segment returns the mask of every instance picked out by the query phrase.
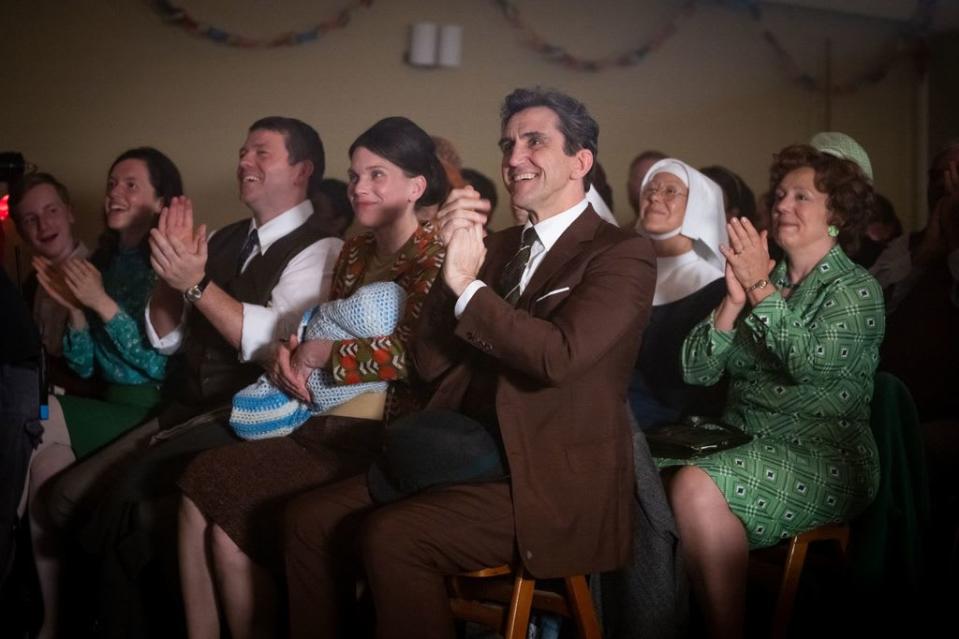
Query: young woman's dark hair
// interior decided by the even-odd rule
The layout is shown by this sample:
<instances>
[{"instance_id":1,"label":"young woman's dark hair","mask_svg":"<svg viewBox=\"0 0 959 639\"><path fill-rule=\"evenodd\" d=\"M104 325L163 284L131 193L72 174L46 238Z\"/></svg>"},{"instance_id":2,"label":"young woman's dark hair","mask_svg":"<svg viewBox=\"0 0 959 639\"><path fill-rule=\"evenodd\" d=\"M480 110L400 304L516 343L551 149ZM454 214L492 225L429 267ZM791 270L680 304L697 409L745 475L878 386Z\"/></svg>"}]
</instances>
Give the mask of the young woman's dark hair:
<instances>
[{"instance_id":1,"label":"young woman's dark hair","mask_svg":"<svg viewBox=\"0 0 959 639\"><path fill-rule=\"evenodd\" d=\"M176 165L162 152L152 147L137 147L128 150L119 155L110 166L108 176L120 162L130 159L140 160L146 165L151 185L165 205L169 205L172 198L183 194L182 178ZM119 245L119 233L107 228L99 237L97 249L89 260L102 271L109 264ZM149 255L148 233L139 244L139 250Z\"/></svg>"},{"instance_id":2,"label":"young woman's dark hair","mask_svg":"<svg viewBox=\"0 0 959 639\"><path fill-rule=\"evenodd\" d=\"M357 148L362 147L400 167L408 177L423 176L428 185L416 203L417 206L428 206L442 203L450 192L450 185L442 165L436 155L434 142L424 130L407 118L395 116L382 119L358 137L349 148L349 157Z\"/></svg>"},{"instance_id":3,"label":"young woman's dark hair","mask_svg":"<svg viewBox=\"0 0 959 639\"><path fill-rule=\"evenodd\" d=\"M829 222L839 229L838 241L845 251L853 253L857 251L863 229L875 206L874 187L856 163L821 152L808 145L793 145L785 148L775 155L770 171L770 190L767 196L767 203L770 213L774 211L778 186L784 177L794 170L807 167L813 169L816 189L827 195L826 205L830 215Z\"/></svg>"}]
</instances>

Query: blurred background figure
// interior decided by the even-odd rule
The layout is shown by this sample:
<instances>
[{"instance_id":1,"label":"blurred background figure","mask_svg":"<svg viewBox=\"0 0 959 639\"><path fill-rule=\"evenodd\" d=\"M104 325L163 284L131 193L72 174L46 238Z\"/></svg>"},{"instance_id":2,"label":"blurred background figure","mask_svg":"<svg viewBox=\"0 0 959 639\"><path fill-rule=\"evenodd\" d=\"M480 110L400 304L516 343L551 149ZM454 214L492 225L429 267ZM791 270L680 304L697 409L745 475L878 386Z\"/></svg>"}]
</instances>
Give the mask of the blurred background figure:
<instances>
[{"instance_id":1,"label":"blurred background figure","mask_svg":"<svg viewBox=\"0 0 959 639\"><path fill-rule=\"evenodd\" d=\"M332 219L335 220L336 234L339 238L343 238L353 222L355 215L347 194L347 184L341 180L330 178L326 178L321 181L318 191L326 197Z\"/></svg>"},{"instance_id":2,"label":"blurred background figure","mask_svg":"<svg viewBox=\"0 0 959 639\"><path fill-rule=\"evenodd\" d=\"M469 168L462 168L461 175L465 183L473 187L480 195L484 199L490 201L490 208L485 227L488 232L490 223L494 217L498 202L498 197L495 184L492 179L475 169Z\"/></svg>"},{"instance_id":3,"label":"blurred background figure","mask_svg":"<svg viewBox=\"0 0 959 639\"><path fill-rule=\"evenodd\" d=\"M461 173L462 165L461 157L452 142L442 136L432 135L431 138L435 147L435 153L441 164L452 188L462 188L466 183ZM421 205L416 208L417 219L421 222L433 220L442 202L431 205Z\"/></svg>"},{"instance_id":4,"label":"blurred background figure","mask_svg":"<svg viewBox=\"0 0 959 639\"><path fill-rule=\"evenodd\" d=\"M746 217L756 228L761 230L767 227L761 223L757 210L755 194L745 181L737 174L728 168L718 165L703 167L700 171L719 185L722 190L725 214L728 221L733 217Z\"/></svg>"},{"instance_id":5,"label":"blurred background figure","mask_svg":"<svg viewBox=\"0 0 959 639\"><path fill-rule=\"evenodd\" d=\"M875 199L875 206L870 214L863 235L860 239L858 250L852 257L854 261L869 270L891 241L901 236L903 232L902 224L896 213L893 205L889 199L876 192Z\"/></svg>"},{"instance_id":6,"label":"blurred background figure","mask_svg":"<svg viewBox=\"0 0 959 639\"><path fill-rule=\"evenodd\" d=\"M613 201L612 190L607 180L606 172L598 161L594 161L594 167L593 174L590 186L587 192L587 199L599 216L606 221L616 226L620 226L613 213Z\"/></svg>"}]
</instances>

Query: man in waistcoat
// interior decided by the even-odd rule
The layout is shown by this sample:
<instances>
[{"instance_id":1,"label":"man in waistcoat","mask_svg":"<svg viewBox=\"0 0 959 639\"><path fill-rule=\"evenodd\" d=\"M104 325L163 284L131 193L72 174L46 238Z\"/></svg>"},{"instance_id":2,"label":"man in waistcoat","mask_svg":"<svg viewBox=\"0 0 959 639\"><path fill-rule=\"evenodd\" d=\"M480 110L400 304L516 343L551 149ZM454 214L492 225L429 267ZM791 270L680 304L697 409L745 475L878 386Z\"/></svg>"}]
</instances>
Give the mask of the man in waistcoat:
<instances>
[{"instance_id":1,"label":"man in waistcoat","mask_svg":"<svg viewBox=\"0 0 959 639\"><path fill-rule=\"evenodd\" d=\"M502 174L513 205L528 213L527 222L482 239L487 205L470 189L454 190L437 217L448 250L441 277L426 301L411 351L419 374L437 386L427 410L391 425L383 457L365 474L302 496L289 505L284 533L292 636L349 636L345 611L353 581L343 577L361 560L376 609L377 637L455 637L444 576L507 563L521 564L538 579L612 570L626 561L630 548L630 503L633 481L632 440L624 394L649 315L655 280L655 258L649 240L601 220L586 198L597 148L598 125L579 101L555 91L518 89L507 97L502 110Z\"/></svg>"},{"instance_id":2,"label":"man in waistcoat","mask_svg":"<svg viewBox=\"0 0 959 639\"><path fill-rule=\"evenodd\" d=\"M170 398L156 419L143 424L64 474L55 488L50 510L60 524L81 526L84 549L97 558L101 573L100 623L108 635L137 636L144 629L146 614L136 608L151 598L136 592L135 577L163 549L156 540L174 532L175 520L164 507L175 503L176 481L183 467L201 450L235 441L226 421L231 396L269 368L277 341L293 333L305 310L327 299L335 262L342 244L323 198L317 198L318 211L309 197L317 195L324 169L324 150L318 133L308 125L293 118L267 117L253 123L240 150L236 174L240 197L253 216L226 226L207 237L204 225L194 229L191 201L177 197L151 234L152 265L160 278L146 310L146 328L151 344L163 353L177 353L180 366L169 375Z\"/></svg>"}]
</instances>

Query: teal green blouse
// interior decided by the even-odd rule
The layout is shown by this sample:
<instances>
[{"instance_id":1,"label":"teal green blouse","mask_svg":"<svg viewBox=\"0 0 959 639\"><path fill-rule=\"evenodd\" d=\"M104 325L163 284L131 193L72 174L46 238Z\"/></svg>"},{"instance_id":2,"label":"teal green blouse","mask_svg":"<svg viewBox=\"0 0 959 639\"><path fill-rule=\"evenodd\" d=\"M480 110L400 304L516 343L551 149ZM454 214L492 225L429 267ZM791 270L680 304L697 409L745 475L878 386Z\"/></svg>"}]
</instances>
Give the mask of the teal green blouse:
<instances>
[{"instance_id":1,"label":"teal green blouse","mask_svg":"<svg viewBox=\"0 0 959 639\"><path fill-rule=\"evenodd\" d=\"M102 273L104 290L117 303L119 310L109 322L104 323L96 313L86 309L85 313L89 328L84 330L69 329L63 337L63 354L71 368L81 377L90 378L96 368L105 381L115 384L140 384L163 381L166 372L167 356L160 354L150 345L144 329L144 311L156 279L147 255L139 249L126 250L119 249L108 266Z\"/></svg>"}]
</instances>

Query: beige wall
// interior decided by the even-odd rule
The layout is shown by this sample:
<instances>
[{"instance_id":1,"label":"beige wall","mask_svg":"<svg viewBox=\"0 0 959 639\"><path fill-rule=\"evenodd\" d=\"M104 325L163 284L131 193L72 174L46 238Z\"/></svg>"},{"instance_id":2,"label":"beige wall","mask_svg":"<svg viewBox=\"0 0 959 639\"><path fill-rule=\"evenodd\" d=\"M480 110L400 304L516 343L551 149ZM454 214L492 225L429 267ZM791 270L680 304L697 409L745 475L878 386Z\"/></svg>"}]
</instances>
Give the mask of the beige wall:
<instances>
[{"instance_id":1,"label":"beige wall","mask_svg":"<svg viewBox=\"0 0 959 639\"><path fill-rule=\"evenodd\" d=\"M345 177L346 149L354 137L380 117L401 113L455 142L466 164L497 177L498 102L515 86L538 84L560 88L584 100L601 123L600 156L614 188L617 217L631 221L624 188L628 162L637 151L655 146L697 165L720 162L741 173L758 193L764 190L770 154L788 143L802 141L824 127L825 99L793 85L745 12L706 5L680 24L677 34L639 65L592 74L566 70L526 48L492 2L481 0L377 0L371 8L356 10L351 24L310 45L272 50L242 50L221 46L163 23L146 2L100 1L6 0L0 9L3 98L0 102L0 150L21 150L38 166L59 176L76 195L82 237L92 241L100 227L100 199L105 172L112 158L127 147L149 143L168 153L180 167L201 219L216 227L245 213L235 196L234 161L247 126L260 115L281 114L302 118L319 129L327 148L328 176ZM915 216L916 93L914 68L902 61L879 85L832 101L832 127L855 136L871 154L879 189L890 196L908 225ZM621 1L524 0L516 4L548 40L566 43L574 54L595 57L631 48L648 39L675 10L673 0ZM825 38L833 38L834 77L841 81L876 57L895 30L891 22L769 6L768 22L806 70L821 74ZM181 0L193 14L236 31L265 35L315 24L348 1ZM463 67L452 70L417 70L402 63L409 23L426 20L464 26ZM494 226L507 224L508 210L501 203Z\"/></svg>"}]
</instances>

